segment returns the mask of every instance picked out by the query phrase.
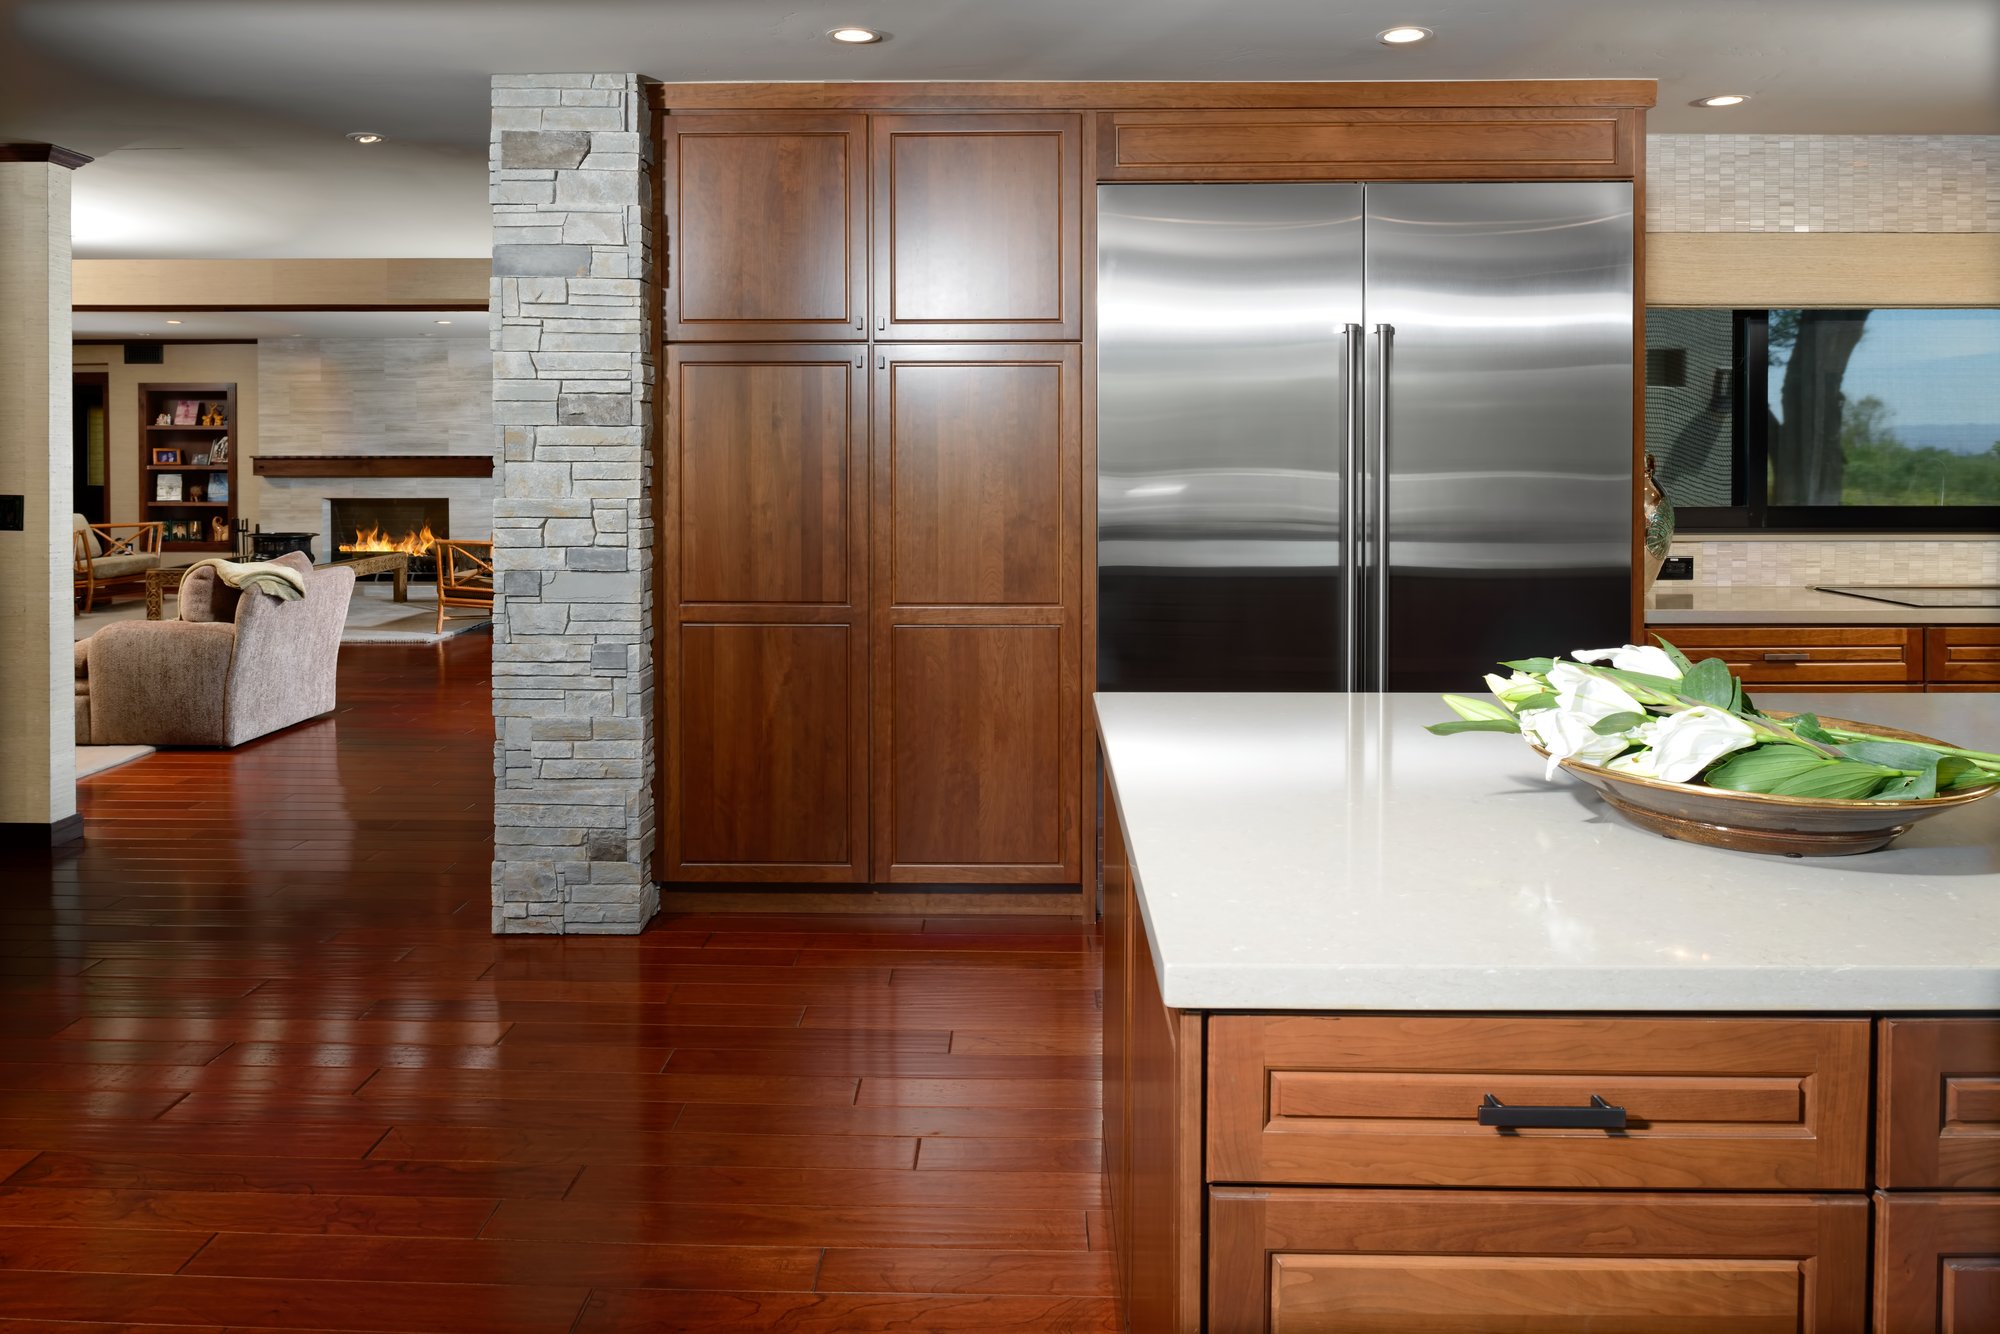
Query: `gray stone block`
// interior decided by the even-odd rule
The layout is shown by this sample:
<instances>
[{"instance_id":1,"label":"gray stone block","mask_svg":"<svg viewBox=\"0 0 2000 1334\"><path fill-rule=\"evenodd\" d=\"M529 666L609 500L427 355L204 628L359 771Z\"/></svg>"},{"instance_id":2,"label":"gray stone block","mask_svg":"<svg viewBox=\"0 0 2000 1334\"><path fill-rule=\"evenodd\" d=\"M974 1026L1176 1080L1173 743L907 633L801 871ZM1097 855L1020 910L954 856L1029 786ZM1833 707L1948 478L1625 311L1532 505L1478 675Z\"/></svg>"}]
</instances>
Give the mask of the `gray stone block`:
<instances>
[{"instance_id":1,"label":"gray stone block","mask_svg":"<svg viewBox=\"0 0 2000 1334\"><path fill-rule=\"evenodd\" d=\"M594 546L573 546L565 550L565 563L568 570L575 571L623 571L628 569L628 553L622 548L602 548Z\"/></svg>"},{"instance_id":2,"label":"gray stone block","mask_svg":"<svg viewBox=\"0 0 2000 1334\"><path fill-rule=\"evenodd\" d=\"M589 246L566 245L501 245L494 245L492 259L494 273L502 275L523 275L569 277L584 277L592 272L592 250ZM560 179L556 188L562 188Z\"/></svg>"},{"instance_id":3,"label":"gray stone block","mask_svg":"<svg viewBox=\"0 0 2000 1334\"><path fill-rule=\"evenodd\" d=\"M558 397L557 419L564 425L629 425L632 419L633 400L631 394L604 393L600 394L569 394Z\"/></svg>"},{"instance_id":4,"label":"gray stone block","mask_svg":"<svg viewBox=\"0 0 2000 1334\"><path fill-rule=\"evenodd\" d=\"M500 139L500 161L504 168L576 168L593 149L592 135L588 132L571 130L544 130L537 132L502 132Z\"/></svg>"}]
</instances>

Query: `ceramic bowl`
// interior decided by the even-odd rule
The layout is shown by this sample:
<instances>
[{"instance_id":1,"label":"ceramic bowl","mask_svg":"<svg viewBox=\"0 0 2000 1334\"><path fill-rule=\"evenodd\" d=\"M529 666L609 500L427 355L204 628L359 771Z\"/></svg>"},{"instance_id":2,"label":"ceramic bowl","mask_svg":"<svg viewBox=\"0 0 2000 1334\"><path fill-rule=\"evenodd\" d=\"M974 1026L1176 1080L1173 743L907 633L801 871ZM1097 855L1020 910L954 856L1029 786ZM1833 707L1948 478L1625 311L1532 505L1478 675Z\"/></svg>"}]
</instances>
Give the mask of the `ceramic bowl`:
<instances>
[{"instance_id":1,"label":"ceramic bowl","mask_svg":"<svg viewBox=\"0 0 2000 1334\"><path fill-rule=\"evenodd\" d=\"M1676 840L1746 852L1799 856L1853 855L1881 849L1919 821L2000 792L2000 783L1920 800L1844 800L1743 793L1618 773L1596 766L1565 760L1561 767L1598 792L1611 807L1637 826ZM1929 737L1871 724L1826 717L1827 725L1867 731L1886 739L1948 744Z\"/></svg>"}]
</instances>

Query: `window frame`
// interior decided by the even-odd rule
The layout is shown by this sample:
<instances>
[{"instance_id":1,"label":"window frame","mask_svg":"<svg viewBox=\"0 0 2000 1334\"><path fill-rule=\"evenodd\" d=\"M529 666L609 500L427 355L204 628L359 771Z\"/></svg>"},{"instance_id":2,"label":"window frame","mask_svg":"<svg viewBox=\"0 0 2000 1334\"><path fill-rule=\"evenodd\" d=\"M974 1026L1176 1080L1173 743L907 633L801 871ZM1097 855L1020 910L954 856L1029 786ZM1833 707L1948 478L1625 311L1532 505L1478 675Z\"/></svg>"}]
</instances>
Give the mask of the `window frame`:
<instances>
[{"instance_id":1,"label":"window frame","mask_svg":"<svg viewBox=\"0 0 2000 1334\"><path fill-rule=\"evenodd\" d=\"M1769 380L1768 331L1770 308L1731 309L1733 359L1731 429L1731 494L1737 503L1727 506L1675 506L1676 531L1685 533L1743 531L1876 533L2000 531L2000 506L1772 506L1769 502Z\"/></svg>"}]
</instances>

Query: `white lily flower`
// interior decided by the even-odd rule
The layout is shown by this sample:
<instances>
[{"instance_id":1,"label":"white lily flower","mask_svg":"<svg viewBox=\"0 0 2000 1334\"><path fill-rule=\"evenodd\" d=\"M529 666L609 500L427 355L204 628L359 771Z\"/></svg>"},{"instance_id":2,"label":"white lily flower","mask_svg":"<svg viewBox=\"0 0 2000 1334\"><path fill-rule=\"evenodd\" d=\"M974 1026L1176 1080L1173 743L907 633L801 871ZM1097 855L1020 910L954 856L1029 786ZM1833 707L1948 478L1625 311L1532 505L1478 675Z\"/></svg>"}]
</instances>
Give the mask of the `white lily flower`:
<instances>
[{"instance_id":1,"label":"white lily flower","mask_svg":"<svg viewBox=\"0 0 2000 1334\"><path fill-rule=\"evenodd\" d=\"M1548 676L1549 685L1557 694L1556 710L1578 717L1588 726L1614 714L1631 712L1645 714L1646 708L1616 682L1587 672L1574 664L1557 662Z\"/></svg>"},{"instance_id":2,"label":"white lily flower","mask_svg":"<svg viewBox=\"0 0 2000 1334\"><path fill-rule=\"evenodd\" d=\"M1542 747L1549 755L1544 777L1552 780L1563 758L1600 766L1626 749L1632 743L1625 733L1601 735L1594 731L1591 720L1578 713L1558 708L1530 710L1519 716L1524 735Z\"/></svg>"},{"instance_id":3,"label":"white lily flower","mask_svg":"<svg viewBox=\"0 0 2000 1334\"><path fill-rule=\"evenodd\" d=\"M1653 646L1626 645L1622 647L1574 651L1571 656L1579 662L1594 664L1608 662L1614 669L1641 673L1673 680L1681 680L1683 673L1670 656L1661 648Z\"/></svg>"},{"instance_id":4,"label":"white lily flower","mask_svg":"<svg viewBox=\"0 0 2000 1334\"><path fill-rule=\"evenodd\" d=\"M1756 734L1743 720L1726 711L1708 706L1699 706L1666 716L1642 727L1638 739L1648 748L1610 764L1614 770L1671 782L1688 782L1721 757L1757 744Z\"/></svg>"},{"instance_id":5,"label":"white lily flower","mask_svg":"<svg viewBox=\"0 0 2000 1334\"><path fill-rule=\"evenodd\" d=\"M1545 692L1548 688L1540 679L1517 670L1504 679L1495 674L1485 674L1484 680L1490 692L1512 712L1522 702Z\"/></svg>"}]
</instances>

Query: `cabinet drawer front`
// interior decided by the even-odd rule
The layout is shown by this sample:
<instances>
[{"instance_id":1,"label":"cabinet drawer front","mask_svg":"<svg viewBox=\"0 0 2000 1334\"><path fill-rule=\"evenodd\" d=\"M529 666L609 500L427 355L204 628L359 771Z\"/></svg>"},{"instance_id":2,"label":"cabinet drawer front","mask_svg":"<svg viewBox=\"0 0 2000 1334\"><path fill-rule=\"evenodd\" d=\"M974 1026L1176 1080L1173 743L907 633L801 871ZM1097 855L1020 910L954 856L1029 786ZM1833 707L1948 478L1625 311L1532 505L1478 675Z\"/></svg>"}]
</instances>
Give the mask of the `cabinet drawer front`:
<instances>
[{"instance_id":1,"label":"cabinet drawer front","mask_svg":"<svg viewBox=\"0 0 2000 1334\"><path fill-rule=\"evenodd\" d=\"M1866 1020L1366 1018L1234 1015L1210 1020L1208 1174L1211 1181L1440 1186L1798 1190L1857 1189L1865 1184L1869 1037ZM1509 1108L1589 1108L1593 1096L1626 1113L1625 1130L1492 1127L1479 1124L1480 1103L1489 1095Z\"/></svg>"},{"instance_id":2,"label":"cabinet drawer front","mask_svg":"<svg viewBox=\"0 0 2000 1334\"><path fill-rule=\"evenodd\" d=\"M1876 1193L1875 1295L1874 1334L1981 1334L2000 1328L2000 1195L1906 1195Z\"/></svg>"},{"instance_id":3,"label":"cabinet drawer front","mask_svg":"<svg viewBox=\"0 0 2000 1334\"><path fill-rule=\"evenodd\" d=\"M1926 631L1927 679L1933 683L1966 684L2000 683L2000 627L1932 627Z\"/></svg>"},{"instance_id":4,"label":"cabinet drawer front","mask_svg":"<svg viewBox=\"0 0 2000 1334\"><path fill-rule=\"evenodd\" d=\"M1695 661L1720 657L1738 677L1751 684L1914 683L1924 680L1924 657L1921 627L1873 627L1754 626L1706 627L1665 626L1658 631Z\"/></svg>"},{"instance_id":5,"label":"cabinet drawer front","mask_svg":"<svg viewBox=\"0 0 2000 1334\"><path fill-rule=\"evenodd\" d=\"M1436 1334L1560 1334L1613 1329L1626 1334L1797 1334L1801 1331L1858 1331L1864 1326L1868 1209L1865 1197L1601 1194L1216 1188L1210 1192L1210 1329L1291 1334L1342 1334L1389 1329Z\"/></svg>"},{"instance_id":6,"label":"cabinet drawer front","mask_svg":"<svg viewBox=\"0 0 2000 1334\"><path fill-rule=\"evenodd\" d=\"M1631 174L1635 122L1630 111L1573 108L1403 109L1394 110L1126 111L1099 115L1099 180L1473 179L1494 176L1618 178Z\"/></svg>"},{"instance_id":7,"label":"cabinet drawer front","mask_svg":"<svg viewBox=\"0 0 2000 1334\"><path fill-rule=\"evenodd\" d=\"M2000 1019L1897 1020L1881 1020L1878 1101L1877 1184L1894 1189L2000 1189Z\"/></svg>"}]
</instances>

